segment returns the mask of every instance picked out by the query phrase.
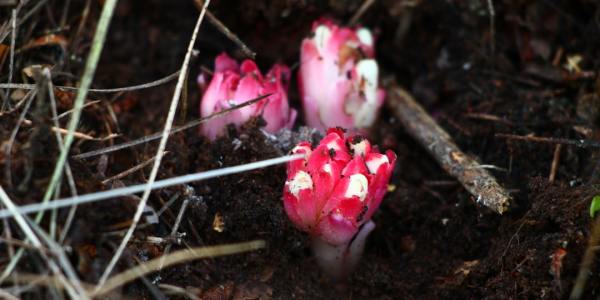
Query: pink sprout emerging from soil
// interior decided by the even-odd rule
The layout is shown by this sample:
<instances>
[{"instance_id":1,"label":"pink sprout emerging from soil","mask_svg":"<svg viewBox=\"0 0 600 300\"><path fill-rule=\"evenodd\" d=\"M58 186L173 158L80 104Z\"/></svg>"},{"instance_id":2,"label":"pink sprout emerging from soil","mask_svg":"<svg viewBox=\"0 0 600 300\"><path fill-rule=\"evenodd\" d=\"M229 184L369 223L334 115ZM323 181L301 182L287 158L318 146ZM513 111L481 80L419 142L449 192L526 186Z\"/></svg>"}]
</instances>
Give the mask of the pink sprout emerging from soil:
<instances>
[{"instance_id":1,"label":"pink sprout emerging from soil","mask_svg":"<svg viewBox=\"0 0 600 300\"><path fill-rule=\"evenodd\" d=\"M330 127L341 127L351 129L361 129L370 127L375 121L379 109L383 103L385 92L378 87L378 66L374 58L374 38L371 32L365 28L351 28L338 26L331 20L324 19L314 22L311 36L302 41L299 74L299 89L304 109L307 124L322 131Z\"/></svg>"},{"instance_id":2,"label":"pink sprout emerging from soil","mask_svg":"<svg viewBox=\"0 0 600 300\"><path fill-rule=\"evenodd\" d=\"M272 94L268 98L255 104L238 109L227 114L204 123L201 129L201 133L212 140L224 132L225 127L229 124L233 124L238 128L250 119L261 115L266 122L265 129L273 134L283 128L291 128L296 118L297 112L289 107L287 93L290 77L290 71L287 66L280 64L274 65L264 78L255 62L251 60L244 60L241 65L224 53L216 57L214 74L210 83L206 87L206 76L202 73L198 78L198 84L204 92L200 105L200 111L201 117L206 117L212 114L266 94Z\"/></svg>"},{"instance_id":3,"label":"pink sprout emerging from soil","mask_svg":"<svg viewBox=\"0 0 600 300\"><path fill-rule=\"evenodd\" d=\"M328 129L327 134L314 150L308 142L301 142L292 150L292 154L306 154L305 159L288 162L287 168L287 180L285 184L283 201L286 213L297 228L310 234L313 241L313 250L320 265L335 279L342 279L351 272L362 254L366 238L376 225L370 219L380 205L383 197L387 191L387 186L397 157L390 149L383 155L365 139L358 135L345 138L342 129Z\"/></svg>"}]
</instances>

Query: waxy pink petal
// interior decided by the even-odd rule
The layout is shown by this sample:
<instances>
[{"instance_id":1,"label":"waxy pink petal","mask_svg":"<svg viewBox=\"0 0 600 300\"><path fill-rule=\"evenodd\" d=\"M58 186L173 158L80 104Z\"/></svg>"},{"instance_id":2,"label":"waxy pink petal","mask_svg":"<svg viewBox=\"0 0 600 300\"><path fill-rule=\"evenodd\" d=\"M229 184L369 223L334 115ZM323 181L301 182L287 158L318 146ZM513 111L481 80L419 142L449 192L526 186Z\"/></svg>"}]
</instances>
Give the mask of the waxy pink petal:
<instances>
[{"instance_id":1,"label":"waxy pink petal","mask_svg":"<svg viewBox=\"0 0 600 300\"><path fill-rule=\"evenodd\" d=\"M267 94L271 94L268 98L252 105L235 110L227 114L210 120L201 126L201 133L212 140L224 132L225 127L229 124L233 124L238 128L251 118L261 116L266 122L265 130L274 133L283 128L291 128L297 115L296 111L290 108L288 103L287 90L289 83L290 72L288 67L279 64L274 66L264 77L253 60L244 60L241 65L224 53L218 56L215 60L214 74L210 83L206 87L206 74L201 74L197 80L201 89L205 89L200 104L200 117L206 117L223 110Z\"/></svg>"},{"instance_id":2,"label":"waxy pink petal","mask_svg":"<svg viewBox=\"0 0 600 300\"><path fill-rule=\"evenodd\" d=\"M374 59L374 37L367 28L351 28L336 25L332 20L322 19L314 22L311 37L303 40L300 51L299 89L305 112L306 121L308 125L323 131L329 127L339 126L351 129L361 129L371 126L375 120L379 109L382 105L385 94L378 86L379 69Z\"/></svg>"}]
</instances>

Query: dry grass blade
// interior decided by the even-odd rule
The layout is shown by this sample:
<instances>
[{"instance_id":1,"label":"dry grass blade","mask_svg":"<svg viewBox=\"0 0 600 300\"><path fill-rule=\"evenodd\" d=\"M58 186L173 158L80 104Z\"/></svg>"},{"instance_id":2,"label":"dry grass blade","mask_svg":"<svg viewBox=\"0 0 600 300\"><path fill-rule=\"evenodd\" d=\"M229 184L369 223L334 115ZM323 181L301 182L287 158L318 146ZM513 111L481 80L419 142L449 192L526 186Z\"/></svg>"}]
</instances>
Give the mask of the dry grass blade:
<instances>
[{"instance_id":1,"label":"dry grass blade","mask_svg":"<svg viewBox=\"0 0 600 300\"><path fill-rule=\"evenodd\" d=\"M127 176L137 171L142 169L151 163L155 160L155 157L153 157L131 168L117 174L102 181L101 182L102 184L106 184L110 182ZM165 154L169 153L165 150Z\"/></svg>"},{"instance_id":2,"label":"dry grass blade","mask_svg":"<svg viewBox=\"0 0 600 300\"><path fill-rule=\"evenodd\" d=\"M16 125L12 132L7 145L4 148L4 155L6 159L5 162L5 179L9 186L12 186L11 159L12 155L12 146L13 146L20 128L25 121L25 116L29 110L32 103L35 97L35 90L29 94L25 96L27 98L25 106L23 110L20 115Z\"/></svg>"},{"instance_id":3,"label":"dry grass blade","mask_svg":"<svg viewBox=\"0 0 600 300\"><path fill-rule=\"evenodd\" d=\"M56 119L60 119L70 114L73 110L72 109L67 111L66 111L60 114L56 117ZM87 107L101 102L100 100L92 100L94 101L87 102L82 108L82 109Z\"/></svg>"},{"instance_id":4,"label":"dry grass blade","mask_svg":"<svg viewBox=\"0 0 600 300\"><path fill-rule=\"evenodd\" d=\"M17 25L16 24L17 14L18 10L13 8L11 16L11 42L10 47L9 68L8 83L12 83L13 74L14 70L14 58L16 38L16 29ZM10 106L10 100L8 89L5 93L5 95L1 110L0 111L3 111Z\"/></svg>"},{"instance_id":5,"label":"dry grass blade","mask_svg":"<svg viewBox=\"0 0 600 300\"><path fill-rule=\"evenodd\" d=\"M141 276L149 274L158 271L162 261L165 267L188 261L205 258L229 255L258 250L265 247L265 242L261 240L247 242L234 244L193 248L177 251L163 257L156 258L111 277L101 288L93 292L91 296L95 297L100 296L132 281Z\"/></svg>"},{"instance_id":6,"label":"dry grass blade","mask_svg":"<svg viewBox=\"0 0 600 300\"><path fill-rule=\"evenodd\" d=\"M75 131L74 133L73 131L73 137L78 139L90 141L103 141L113 139L120 136L119 134L109 134L108 136L97 138L87 134L80 132ZM51 126L50 129L55 133L65 135L69 134L69 131L67 129L61 128L55 125L56 126ZM30 120L26 119L21 122L25 125L31 126L35 124ZM56 120L58 119L56 115Z\"/></svg>"},{"instance_id":7,"label":"dry grass blade","mask_svg":"<svg viewBox=\"0 0 600 300\"><path fill-rule=\"evenodd\" d=\"M179 70L167 76L151 82L126 87L103 89L88 89L89 92L100 93L110 93L125 92L143 89L149 88L161 85L170 81L174 79L179 75ZM32 84L19 84L5 83L1 83L0 88L11 89L34 89L36 85ZM56 89L63 90L79 90L80 88L76 87L64 86L55 86Z\"/></svg>"},{"instance_id":8,"label":"dry grass blade","mask_svg":"<svg viewBox=\"0 0 600 300\"><path fill-rule=\"evenodd\" d=\"M201 298L200 298L191 292L183 288L177 286L166 284L158 284L159 287L167 293L174 295L179 295L183 296L192 300L201 300Z\"/></svg>"},{"instance_id":9,"label":"dry grass blade","mask_svg":"<svg viewBox=\"0 0 600 300\"><path fill-rule=\"evenodd\" d=\"M100 290L115 266L131 237L142 215L145 206L150 195L152 185L156 178L166 147L176 113L191 57L194 45L207 8L211 0L207 0L199 16L193 31L180 72L177 84L171 102L160 142L158 148L154 164L149 177L140 202L134 215L132 223L101 277L98 283L96 290Z\"/></svg>"},{"instance_id":10,"label":"dry grass blade","mask_svg":"<svg viewBox=\"0 0 600 300\"><path fill-rule=\"evenodd\" d=\"M80 89L77 94L74 104L74 110L68 125L68 133L65 138L64 142L64 146L55 165L49 184L44 196L43 203L48 203L61 177L68 153L74 140L74 133L80 118L83 105L100 57L106 36L108 28L117 0L106 0L98 23L92 44L91 50L87 60L83 75L81 80ZM11 260L9 264L5 269L0 278L0 282L6 278L14 269L18 263L24 251L20 250ZM43 217L43 211L35 217L36 223L39 223Z\"/></svg>"},{"instance_id":11,"label":"dry grass blade","mask_svg":"<svg viewBox=\"0 0 600 300\"><path fill-rule=\"evenodd\" d=\"M8 292L3 290L4 289L0 289L0 298L8 300L18 300L20 299L16 297Z\"/></svg>"},{"instance_id":12,"label":"dry grass blade","mask_svg":"<svg viewBox=\"0 0 600 300\"><path fill-rule=\"evenodd\" d=\"M79 293L79 297L83 299L89 299L89 298L86 292L83 288L75 270L72 265L70 261L66 255L64 250L47 234L34 222L29 219L27 219L30 226L44 241L48 247L54 254L57 258L58 262L74 287L76 288Z\"/></svg>"},{"instance_id":13,"label":"dry grass blade","mask_svg":"<svg viewBox=\"0 0 600 300\"><path fill-rule=\"evenodd\" d=\"M94 89L92 88L88 89L88 92L101 93L112 93L132 91L137 90L158 86L168 82L174 79L179 75L179 71L171 74L158 80L142 84L125 87L104 89ZM35 88L35 84L22 84L12 83L0 83L0 88L9 89L20 89L29 90ZM63 90L72 90L77 91L81 89L81 87L61 86L55 86L56 89Z\"/></svg>"},{"instance_id":14,"label":"dry grass blade","mask_svg":"<svg viewBox=\"0 0 600 300\"><path fill-rule=\"evenodd\" d=\"M25 217L18 212L16 206L8 196L2 187L0 185L0 200L9 210L13 211L15 219L17 223L26 236L32 243L36 248L43 248L41 241L38 238L33 232L31 228L25 219ZM63 283L66 289L70 296L74 299L88 299L85 291L81 287L73 286L67 281L61 273L58 265L43 252L40 252L45 258L50 268L58 277Z\"/></svg>"},{"instance_id":15,"label":"dry grass blade","mask_svg":"<svg viewBox=\"0 0 600 300\"><path fill-rule=\"evenodd\" d=\"M212 178L228 175L259 169L292 161L305 158L303 154L294 154L235 166L195 173L185 175L157 181L151 187L152 190L193 182L200 181ZM147 183L136 185L94 193L81 195L80 196L54 200L47 203L36 203L18 207L16 210L22 214L26 214L74 205L99 201L103 200L132 194L144 191L147 186ZM11 217L15 214L9 210L5 209L0 211L0 218L6 218Z\"/></svg>"},{"instance_id":16,"label":"dry grass blade","mask_svg":"<svg viewBox=\"0 0 600 300\"><path fill-rule=\"evenodd\" d=\"M82 159L113 152L140 144L149 142L158 139L162 137L162 132L159 132L128 142L88 152L83 153L73 156L73 158ZM195 127L210 120L221 116L246 106L254 104L270 96L272 94L266 94L227 109L220 111L209 116L192 121L184 125L172 129L169 133L170 135L179 132Z\"/></svg>"},{"instance_id":17,"label":"dry grass blade","mask_svg":"<svg viewBox=\"0 0 600 300\"><path fill-rule=\"evenodd\" d=\"M48 68L44 68L42 71L43 78L47 83L48 96L50 100L50 105L52 113L52 119L54 123L54 127L59 127L57 112L58 112L54 92L53 83L52 83L50 70ZM71 196L76 197L78 193L76 187L74 177L68 162L65 162L65 173L67 176L67 180L68 184L71 194ZM68 233L77 208L77 206L72 206L65 222L61 236L59 239L59 243L63 244L62 243L66 237L67 232ZM63 139L59 133L55 132L55 137L59 146L60 150L63 151Z\"/></svg>"}]
</instances>

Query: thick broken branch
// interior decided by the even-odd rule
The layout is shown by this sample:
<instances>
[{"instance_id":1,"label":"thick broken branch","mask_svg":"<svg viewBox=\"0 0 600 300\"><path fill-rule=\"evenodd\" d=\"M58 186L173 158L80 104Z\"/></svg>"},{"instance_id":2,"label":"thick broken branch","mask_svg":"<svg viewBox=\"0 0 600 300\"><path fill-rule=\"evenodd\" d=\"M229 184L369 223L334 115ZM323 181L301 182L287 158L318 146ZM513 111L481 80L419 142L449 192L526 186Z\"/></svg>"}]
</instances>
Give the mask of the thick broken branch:
<instances>
[{"instance_id":1,"label":"thick broken branch","mask_svg":"<svg viewBox=\"0 0 600 300\"><path fill-rule=\"evenodd\" d=\"M458 179L461 183L471 194L475 196L478 202L500 214L506 212L512 199L509 194L483 166L460 150L446 131L439 126L432 118L413 98L408 92L398 87L390 87L388 91L388 104L392 109L409 134L419 141L447 172Z\"/></svg>"}]
</instances>

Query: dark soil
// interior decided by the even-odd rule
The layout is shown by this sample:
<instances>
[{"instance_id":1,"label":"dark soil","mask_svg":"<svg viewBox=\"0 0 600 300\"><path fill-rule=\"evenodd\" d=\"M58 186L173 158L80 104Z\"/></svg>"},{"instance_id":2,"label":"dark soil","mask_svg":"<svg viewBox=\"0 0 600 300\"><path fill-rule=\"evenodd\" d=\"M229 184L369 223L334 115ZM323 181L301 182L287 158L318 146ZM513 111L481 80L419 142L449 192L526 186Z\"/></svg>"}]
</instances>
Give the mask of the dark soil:
<instances>
[{"instance_id":1,"label":"dark soil","mask_svg":"<svg viewBox=\"0 0 600 300\"><path fill-rule=\"evenodd\" d=\"M184 199L190 201L179 228L180 240L170 251L192 246L214 245L262 239L268 244L263 250L221 258L199 260L170 267L127 286L118 292L132 298L156 297L148 282L177 286L203 299L443 299L568 298L591 232L590 199L600 193L598 148L561 147L554 182L548 181L556 144L509 140L495 136L499 133L591 140L599 139L600 111L600 5L594 1L492 1L495 14L491 31L488 1L381 1L374 3L359 20L378 33L377 51L385 82L397 81L415 95L465 152L494 167L491 171L515 197L509 212L500 216L479 205L463 187L436 164L423 148L407 134L387 109L369 135L374 143L398 153L398 163L391 183L395 186L373 218L378 227L371 235L360 266L346 283L333 283L322 273L311 256L307 237L292 226L283 211L281 199L286 167L280 166L154 191L149 205L157 211L173 200L157 223L139 228L116 269L120 270L164 254L165 244L147 243L148 237L168 237ZM198 13L192 1L121 1L117 7L94 83L96 88L110 88L150 82L179 69ZM210 10L257 53L257 63L265 70L275 61L297 65L300 40L309 32L312 20L324 15L348 22L363 1L214 1ZM80 76L101 7L98 1L91 1L91 12L81 31L77 31L85 1L71 1L66 28L58 28L64 1L49 1L18 28L17 49L53 31L67 39L65 50L52 43L26 48L16 54L14 82L34 82L20 71L34 64L52 64L54 85L75 85ZM260 129L261 120L254 120L239 132L234 131L210 144L193 129L172 136L158 177L165 178L285 155L292 143L266 136ZM85 109L79 131L98 137L118 132L122 136L110 141L77 141L71 154L97 149L157 132L162 128L174 86L174 82L156 87L118 94L91 94L88 98L102 101ZM22 127L16 137L9 160L4 150L0 155L1 185L18 205L42 199L58 154L47 102L35 101L27 117L35 125ZM92 283L97 281L133 216L139 197L132 196L81 206L65 243L81 279ZM157 142L153 142L85 160L70 159L79 194L145 182L151 167L103 185L102 181L155 156ZM211 69L214 56L223 50L243 59L241 51L207 21L202 27L184 101L176 124L198 118L199 93L194 80L202 66ZM22 108L0 117L0 133L5 148ZM29 251L17 270L23 273L42 273L37 253ZM597 298L600 291L600 275L590 272L584 298ZM74 93L57 91L59 114L72 108ZM0 266L7 264L9 250L4 229L0 247ZM8 58L0 55L0 82L8 82ZM26 298L44 298L51 294L42 289L22 294ZM24 239L17 225L11 221L9 225L14 239ZM564 65L578 55L582 59L571 73ZM292 106L300 108L296 87L291 85ZM65 220L68 209L60 211L59 220ZM61 195L71 195L64 182Z\"/></svg>"}]
</instances>

